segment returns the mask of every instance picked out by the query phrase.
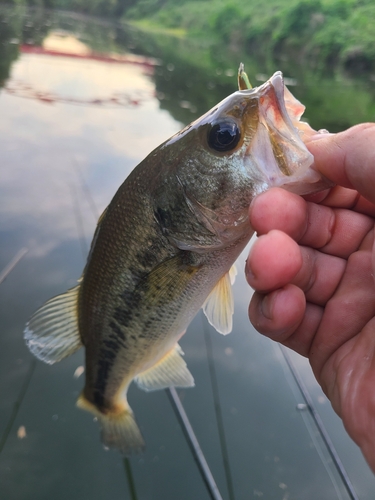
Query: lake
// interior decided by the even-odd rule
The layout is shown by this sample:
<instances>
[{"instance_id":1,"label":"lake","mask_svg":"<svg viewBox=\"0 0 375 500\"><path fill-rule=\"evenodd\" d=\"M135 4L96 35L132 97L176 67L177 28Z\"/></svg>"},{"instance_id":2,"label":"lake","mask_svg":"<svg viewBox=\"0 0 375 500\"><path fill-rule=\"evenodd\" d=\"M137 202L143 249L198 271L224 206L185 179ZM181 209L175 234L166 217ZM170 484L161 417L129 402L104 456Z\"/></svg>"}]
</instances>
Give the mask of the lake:
<instances>
[{"instance_id":1,"label":"lake","mask_svg":"<svg viewBox=\"0 0 375 500\"><path fill-rule=\"evenodd\" d=\"M236 70L242 60L254 85L265 80L274 70L282 69L293 92L307 107L306 116L312 126L337 131L359 122L374 119L375 100L371 75L355 79L343 74L322 74L311 68L293 67L292 60L276 65L227 48L220 50L202 40L190 40L140 31L133 26L122 26L67 13L0 9L0 199L1 207L0 234L0 497L5 500L90 499L186 500L211 498L166 390L147 394L132 385L128 397L148 445L144 454L125 459L119 453L105 450L100 442L98 424L92 416L75 408L75 402L83 386L83 350L52 367L35 360L24 345L23 328L30 315L47 299L75 285L83 269L97 219L127 175L154 148L227 95L236 90ZM246 252L239 260L235 288L234 332L225 337L218 334L200 312L181 341L186 361L196 381L196 388L177 392L223 499L333 500L351 498L332 458L293 374L293 369L301 380L360 499L373 499L375 478L314 379L307 361L292 352L288 364L280 347L259 335L248 322L247 310L251 292L242 273Z\"/></svg>"}]
</instances>

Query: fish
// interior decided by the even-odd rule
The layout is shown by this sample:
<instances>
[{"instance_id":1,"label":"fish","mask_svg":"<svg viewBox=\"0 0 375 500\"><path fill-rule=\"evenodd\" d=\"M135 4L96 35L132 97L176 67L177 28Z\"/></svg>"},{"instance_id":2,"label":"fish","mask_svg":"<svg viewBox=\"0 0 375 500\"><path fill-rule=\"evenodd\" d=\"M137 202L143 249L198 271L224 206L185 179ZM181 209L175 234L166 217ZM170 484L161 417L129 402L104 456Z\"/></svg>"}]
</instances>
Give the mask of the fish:
<instances>
[{"instance_id":1,"label":"fish","mask_svg":"<svg viewBox=\"0 0 375 500\"><path fill-rule=\"evenodd\" d=\"M239 89L150 153L127 177L98 221L84 271L76 286L49 300L34 313L26 325L24 335L27 346L36 357L51 365L77 351L82 345L85 349L85 384L76 406L94 414L100 422L102 443L127 455L144 450L144 440L127 399L127 390L133 380L145 392L172 387L193 387L194 382L178 342L199 310L203 310L210 324L223 335L231 332L234 307L232 288L236 273L234 263L253 235L248 216L249 205L254 197L273 186L280 186L299 194L311 193L327 188L327 182L312 168L313 158L303 142L315 131L300 119L305 108L285 87L282 72L276 72L266 83L252 89L243 69L239 69Z\"/></svg>"}]
</instances>

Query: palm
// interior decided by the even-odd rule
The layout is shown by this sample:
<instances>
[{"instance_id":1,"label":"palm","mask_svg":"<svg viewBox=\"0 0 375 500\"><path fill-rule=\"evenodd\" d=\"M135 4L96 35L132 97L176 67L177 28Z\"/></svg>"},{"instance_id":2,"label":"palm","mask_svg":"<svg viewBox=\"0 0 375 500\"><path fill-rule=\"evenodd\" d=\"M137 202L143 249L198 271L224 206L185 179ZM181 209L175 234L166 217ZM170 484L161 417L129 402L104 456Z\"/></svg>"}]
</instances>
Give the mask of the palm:
<instances>
[{"instance_id":1,"label":"palm","mask_svg":"<svg viewBox=\"0 0 375 500\"><path fill-rule=\"evenodd\" d=\"M328 360L322 369L322 376L323 386L326 386L327 394L330 399L335 410L342 418L348 433L361 448L371 467L375 470L375 424L374 420L375 410L375 397L374 393L375 373L375 365L374 361L375 349L374 343L375 321L373 317L364 327L361 332L341 346Z\"/></svg>"}]
</instances>

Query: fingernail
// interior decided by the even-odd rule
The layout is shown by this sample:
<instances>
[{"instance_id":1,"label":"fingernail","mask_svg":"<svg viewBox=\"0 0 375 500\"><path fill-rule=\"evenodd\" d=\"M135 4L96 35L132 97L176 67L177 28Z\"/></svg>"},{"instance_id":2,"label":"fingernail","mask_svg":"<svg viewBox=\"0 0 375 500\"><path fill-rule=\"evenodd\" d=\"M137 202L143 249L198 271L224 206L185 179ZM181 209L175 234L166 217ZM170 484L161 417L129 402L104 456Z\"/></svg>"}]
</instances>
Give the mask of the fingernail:
<instances>
[{"instance_id":1,"label":"fingernail","mask_svg":"<svg viewBox=\"0 0 375 500\"><path fill-rule=\"evenodd\" d=\"M265 295L261 303L261 311L264 317L268 318L266 319L272 320L273 318L272 310L273 308L273 304L274 300L273 299L273 294L272 297L269 295Z\"/></svg>"},{"instance_id":2,"label":"fingernail","mask_svg":"<svg viewBox=\"0 0 375 500\"><path fill-rule=\"evenodd\" d=\"M246 261L245 266L245 275L247 280L251 287L251 282L253 281L255 277L253 272L250 266L249 261L249 257ZM250 258L250 254L249 252L249 256Z\"/></svg>"},{"instance_id":3,"label":"fingernail","mask_svg":"<svg viewBox=\"0 0 375 500\"><path fill-rule=\"evenodd\" d=\"M251 223L251 220L253 208L254 203L257 197L253 198L249 206L248 215L250 221Z\"/></svg>"},{"instance_id":4,"label":"fingernail","mask_svg":"<svg viewBox=\"0 0 375 500\"><path fill-rule=\"evenodd\" d=\"M251 201L249 208L249 215L251 218L251 213L253 209L254 205L261 196L265 194L263 193L259 193L261 194L256 195Z\"/></svg>"}]
</instances>

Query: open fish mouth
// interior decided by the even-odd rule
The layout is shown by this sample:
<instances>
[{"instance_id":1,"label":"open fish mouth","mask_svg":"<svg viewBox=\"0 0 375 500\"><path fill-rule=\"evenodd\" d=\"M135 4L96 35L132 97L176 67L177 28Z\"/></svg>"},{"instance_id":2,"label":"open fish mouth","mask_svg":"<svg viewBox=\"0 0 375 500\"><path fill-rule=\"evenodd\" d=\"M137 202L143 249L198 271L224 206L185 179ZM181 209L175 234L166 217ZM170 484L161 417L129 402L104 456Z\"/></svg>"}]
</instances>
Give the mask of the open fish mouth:
<instances>
[{"instance_id":1,"label":"open fish mouth","mask_svg":"<svg viewBox=\"0 0 375 500\"><path fill-rule=\"evenodd\" d=\"M319 173L310 168L313 164L314 159L304 143L310 136L319 133L300 120L305 108L292 94L285 86L282 73L278 71L265 83L252 91L259 101L259 124L256 134L247 149L246 154L251 163L256 163L258 172L262 172L263 182L260 187L261 191L277 186L281 186L298 194L305 194L320 190L329 186Z\"/></svg>"}]
</instances>

